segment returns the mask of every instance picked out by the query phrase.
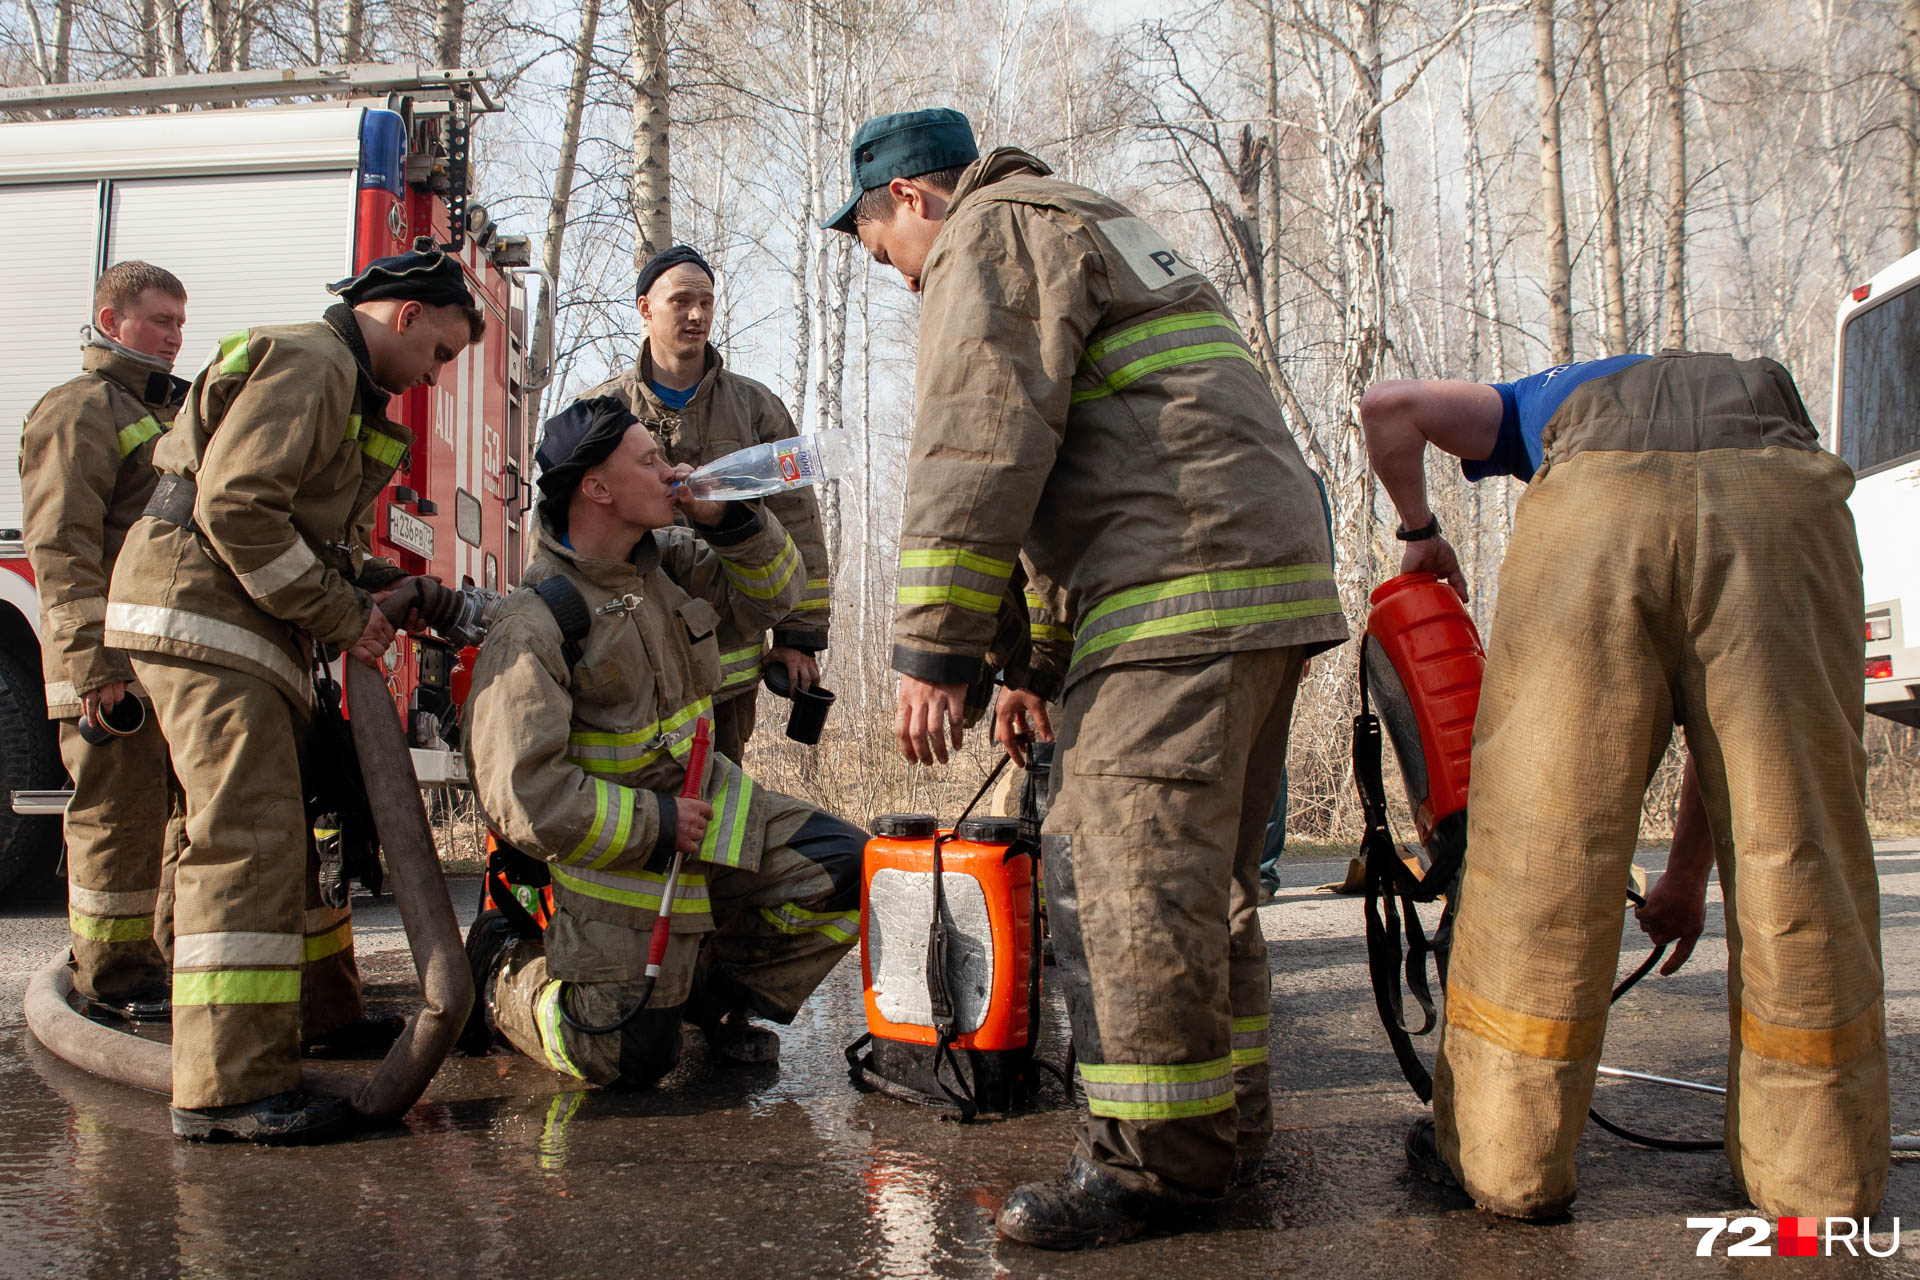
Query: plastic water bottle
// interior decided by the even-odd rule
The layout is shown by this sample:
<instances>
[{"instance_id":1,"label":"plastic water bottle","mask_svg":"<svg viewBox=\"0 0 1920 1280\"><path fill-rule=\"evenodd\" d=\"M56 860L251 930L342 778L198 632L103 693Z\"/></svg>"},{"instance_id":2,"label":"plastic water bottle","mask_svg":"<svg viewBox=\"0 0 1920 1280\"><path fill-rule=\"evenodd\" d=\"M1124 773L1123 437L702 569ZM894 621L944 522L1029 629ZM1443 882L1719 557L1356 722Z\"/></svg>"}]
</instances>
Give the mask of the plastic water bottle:
<instances>
[{"instance_id":1,"label":"plastic water bottle","mask_svg":"<svg viewBox=\"0 0 1920 1280\"><path fill-rule=\"evenodd\" d=\"M726 501L758 498L813 484L843 474L850 451L847 431L808 432L789 439L755 445L724 456L697 469L681 485L692 498L708 501Z\"/></svg>"}]
</instances>

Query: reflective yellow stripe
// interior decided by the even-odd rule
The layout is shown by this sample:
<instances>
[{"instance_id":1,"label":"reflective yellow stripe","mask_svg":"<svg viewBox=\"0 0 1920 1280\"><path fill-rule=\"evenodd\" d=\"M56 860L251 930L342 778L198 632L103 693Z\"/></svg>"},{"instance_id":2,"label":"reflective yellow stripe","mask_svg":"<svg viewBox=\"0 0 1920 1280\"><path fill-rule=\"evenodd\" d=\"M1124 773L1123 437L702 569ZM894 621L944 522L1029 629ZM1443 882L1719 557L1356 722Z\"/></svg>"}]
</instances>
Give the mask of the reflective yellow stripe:
<instances>
[{"instance_id":1,"label":"reflective yellow stripe","mask_svg":"<svg viewBox=\"0 0 1920 1280\"><path fill-rule=\"evenodd\" d=\"M1177 314L1147 321L1120 331L1087 347L1083 358L1089 363L1097 362L1118 351L1153 337L1200 328L1220 327L1239 332L1236 322L1225 313L1209 311Z\"/></svg>"},{"instance_id":2,"label":"reflective yellow stripe","mask_svg":"<svg viewBox=\"0 0 1920 1280\"><path fill-rule=\"evenodd\" d=\"M356 413L349 416L348 424L345 439L350 442L358 439L362 430L363 418L361 414Z\"/></svg>"},{"instance_id":3,"label":"reflective yellow stripe","mask_svg":"<svg viewBox=\"0 0 1920 1280\"><path fill-rule=\"evenodd\" d=\"M804 598L795 605L793 610L794 614L823 611L831 608L831 600L827 597L810 597Z\"/></svg>"},{"instance_id":4,"label":"reflective yellow stripe","mask_svg":"<svg viewBox=\"0 0 1920 1280\"><path fill-rule=\"evenodd\" d=\"M664 890L665 876L661 873L641 872L632 874L568 869L556 864L549 868L555 882L570 891L603 901L643 911L657 913ZM676 917L706 914L710 909L710 892L703 874L683 870L677 886L673 913Z\"/></svg>"},{"instance_id":5,"label":"reflective yellow stripe","mask_svg":"<svg viewBox=\"0 0 1920 1280\"><path fill-rule=\"evenodd\" d=\"M215 358L218 373L223 375L248 374L252 370L248 348L250 332L244 330L227 336L220 341Z\"/></svg>"},{"instance_id":6,"label":"reflective yellow stripe","mask_svg":"<svg viewBox=\"0 0 1920 1280\"><path fill-rule=\"evenodd\" d=\"M569 734L569 761L590 774L618 774L636 771L657 760L669 751L678 756L686 753L692 723L702 716L711 715L712 697L706 697L681 709L666 719L629 733L582 731Z\"/></svg>"},{"instance_id":7,"label":"reflective yellow stripe","mask_svg":"<svg viewBox=\"0 0 1920 1280\"><path fill-rule=\"evenodd\" d=\"M736 588L753 599L773 599L783 590L801 565L799 553L789 537L780 554L769 564L760 568L750 568L721 556L722 567Z\"/></svg>"},{"instance_id":8,"label":"reflective yellow stripe","mask_svg":"<svg viewBox=\"0 0 1920 1280\"><path fill-rule=\"evenodd\" d=\"M723 690L754 682L759 676L758 664L729 672L723 675L721 685Z\"/></svg>"},{"instance_id":9,"label":"reflective yellow stripe","mask_svg":"<svg viewBox=\"0 0 1920 1280\"><path fill-rule=\"evenodd\" d=\"M927 548L901 551L900 564L901 569L957 567L988 576L1003 579L1010 577L1015 564L962 549Z\"/></svg>"},{"instance_id":10,"label":"reflective yellow stripe","mask_svg":"<svg viewBox=\"0 0 1920 1280\"><path fill-rule=\"evenodd\" d=\"M1263 1014L1232 1019L1231 1052L1232 1064L1236 1068L1261 1064L1268 1061L1270 1044L1269 1015Z\"/></svg>"},{"instance_id":11,"label":"reflective yellow stripe","mask_svg":"<svg viewBox=\"0 0 1920 1280\"><path fill-rule=\"evenodd\" d=\"M406 455L407 447L400 439L368 429L360 442L360 449L367 456L384 465L397 468Z\"/></svg>"},{"instance_id":12,"label":"reflective yellow stripe","mask_svg":"<svg viewBox=\"0 0 1920 1280\"><path fill-rule=\"evenodd\" d=\"M564 1045L564 1024L560 1015L559 1001L563 986L562 982L554 981L545 985L536 1001L537 1019L542 1045L551 1066L558 1071L584 1079L585 1075L573 1062Z\"/></svg>"},{"instance_id":13,"label":"reflective yellow stripe","mask_svg":"<svg viewBox=\"0 0 1920 1280\"><path fill-rule=\"evenodd\" d=\"M142 418L120 429L117 437L120 456L124 459L146 442L164 433L166 428L150 415Z\"/></svg>"},{"instance_id":14,"label":"reflective yellow stripe","mask_svg":"<svg viewBox=\"0 0 1920 1280\"><path fill-rule=\"evenodd\" d=\"M699 860L720 865L739 867L754 784L744 772L735 769L719 793L710 799L715 813L707 828L698 855Z\"/></svg>"},{"instance_id":15,"label":"reflective yellow stripe","mask_svg":"<svg viewBox=\"0 0 1920 1280\"><path fill-rule=\"evenodd\" d=\"M596 869L602 868L626 850L632 824L636 795L632 788L612 786L613 797L618 809L617 821L604 853L589 865Z\"/></svg>"},{"instance_id":16,"label":"reflective yellow stripe","mask_svg":"<svg viewBox=\"0 0 1920 1280\"><path fill-rule=\"evenodd\" d=\"M1815 1069L1830 1070L1843 1066L1880 1042L1884 1035L1882 1002L1877 1000L1867 1009L1841 1026L1830 1028L1799 1028L1763 1021L1744 1008L1740 1008L1740 1037L1743 1048L1767 1058Z\"/></svg>"},{"instance_id":17,"label":"reflective yellow stripe","mask_svg":"<svg viewBox=\"0 0 1920 1280\"><path fill-rule=\"evenodd\" d=\"M760 908L761 916L784 934L797 935L809 932L818 932L838 943L851 943L858 938L859 910L822 913L811 911L789 902L774 908Z\"/></svg>"},{"instance_id":18,"label":"reflective yellow stripe","mask_svg":"<svg viewBox=\"0 0 1920 1280\"><path fill-rule=\"evenodd\" d=\"M900 587L897 593L898 603L905 605L953 604L966 609L991 615L998 612L999 597L953 585Z\"/></svg>"},{"instance_id":19,"label":"reflective yellow stripe","mask_svg":"<svg viewBox=\"0 0 1920 1280\"><path fill-rule=\"evenodd\" d=\"M322 933L307 936L304 940L303 959L305 963L312 963L347 949L352 946L352 923L349 919Z\"/></svg>"},{"instance_id":20,"label":"reflective yellow stripe","mask_svg":"<svg viewBox=\"0 0 1920 1280\"><path fill-rule=\"evenodd\" d=\"M1073 663L1128 641L1341 612L1341 604L1331 588L1332 571L1325 562L1287 566L1206 572L1124 590L1108 598L1090 610L1079 625ZM1329 584L1321 593L1284 599L1281 589L1314 582Z\"/></svg>"},{"instance_id":21,"label":"reflective yellow stripe","mask_svg":"<svg viewBox=\"0 0 1920 1280\"><path fill-rule=\"evenodd\" d=\"M1187 1064L1106 1064L1080 1063L1078 1068L1088 1099L1089 1111L1096 1116L1127 1119L1172 1119L1211 1114L1233 1107L1232 1062L1229 1055L1203 1062Z\"/></svg>"},{"instance_id":22,"label":"reflective yellow stripe","mask_svg":"<svg viewBox=\"0 0 1920 1280\"><path fill-rule=\"evenodd\" d=\"M176 972L173 977L173 1004L177 1006L263 1004L297 1004L300 998L301 977L298 969L276 970L228 970Z\"/></svg>"},{"instance_id":23,"label":"reflective yellow stripe","mask_svg":"<svg viewBox=\"0 0 1920 1280\"><path fill-rule=\"evenodd\" d=\"M122 943L153 939L153 919L152 915L121 917L102 917L87 914L70 908L69 913L70 930L75 936L103 943Z\"/></svg>"},{"instance_id":24,"label":"reflective yellow stripe","mask_svg":"<svg viewBox=\"0 0 1920 1280\"><path fill-rule=\"evenodd\" d=\"M1598 1053L1606 1021L1605 1013L1582 1020L1557 1019L1511 1011L1484 999L1462 985L1456 976L1448 982L1444 1014L1449 1029L1471 1034L1509 1052L1528 1057L1577 1061Z\"/></svg>"}]
</instances>

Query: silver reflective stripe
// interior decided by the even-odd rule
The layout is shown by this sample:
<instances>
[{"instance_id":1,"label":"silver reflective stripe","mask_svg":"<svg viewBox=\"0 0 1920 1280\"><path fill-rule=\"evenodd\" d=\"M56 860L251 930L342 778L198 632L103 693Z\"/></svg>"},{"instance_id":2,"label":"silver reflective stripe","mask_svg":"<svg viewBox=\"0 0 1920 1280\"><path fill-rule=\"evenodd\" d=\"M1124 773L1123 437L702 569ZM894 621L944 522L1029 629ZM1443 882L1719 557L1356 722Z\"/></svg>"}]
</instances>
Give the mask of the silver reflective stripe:
<instances>
[{"instance_id":1,"label":"silver reflective stripe","mask_svg":"<svg viewBox=\"0 0 1920 1280\"><path fill-rule=\"evenodd\" d=\"M1079 1071L1092 1115L1137 1120L1174 1119L1214 1113L1234 1105L1230 1055L1203 1062L1182 1064L1119 1064L1079 1063Z\"/></svg>"},{"instance_id":2,"label":"silver reflective stripe","mask_svg":"<svg viewBox=\"0 0 1920 1280\"><path fill-rule=\"evenodd\" d=\"M1231 1058L1234 1068L1263 1064L1268 1061L1270 1036L1269 1015L1246 1016L1232 1019L1231 1046Z\"/></svg>"},{"instance_id":3,"label":"silver reflective stripe","mask_svg":"<svg viewBox=\"0 0 1920 1280\"><path fill-rule=\"evenodd\" d=\"M1129 588L1100 601L1079 621L1072 664L1126 642L1281 621L1294 618L1340 613L1341 608L1328 563L1316 563L1203 572L1168 581Z\"/></svg>"},{"instance_id":4,"label":"silver reflective stripe","mask_svg":"<svg viewBox=\"0 0 1920 1280\"><path fill-rule=\"evenodd\" d=\"M262 932L219 932L179 935L175 940L173 965L177 969L221 969L251 966L297 966L303 961L304 935Z\"/></svg>"},{"instance_id":5,"label":"silver reflective stripe","mask_svg":"<svg viewBox=\"0 0 1920 1280\"><path fill-rule=\"evenodd\" d=\"M131 604L117 601L110 603L106 612L107 630L190 643L245 659L274 673L295 691L305 691L306 701L311 699L311 676L267 640L232 623L163 606Z\"/></svg>"},{"instance_id":6,"label":"silver reflective stripe","mask_svg":"<svg viewBox=\"0 0 1920 1280\"><path fill-rule=\"evenodd\" d=\"M555 864L549 868L556 883L574 892L645 912L658 910L665 882L665 874L645 872L627 874L581 868L570 868ZM683 869L676 889L673 907L673 915L707 913L710 909L710 891L704 877Z\"/></svg>"},{"instance_id":7,"label":"silver reflective stripe","mask_svg":"<svg viewBox=\"0 0 1920 1280\"><path fill-rule=\"evenodd\" d=\"M95 917L130 917L151 915L156 907L159 886L144 889L113 891L88 889L69 883L69 904L74 909Z\"/></svg>"},{"instance_id":8,"label":"silver reflective stripe","mask_svg":"<svg viewBox=\"0 0 1920 1280\"><path fill-rule=\"evenodd\" d=\"M237 575L238 579L250 595L258 599L272 595L297 581L310 568L318 563L317 557L304 542L296 540L286 551L259 569Z\"/></svg>"}]
</instances>

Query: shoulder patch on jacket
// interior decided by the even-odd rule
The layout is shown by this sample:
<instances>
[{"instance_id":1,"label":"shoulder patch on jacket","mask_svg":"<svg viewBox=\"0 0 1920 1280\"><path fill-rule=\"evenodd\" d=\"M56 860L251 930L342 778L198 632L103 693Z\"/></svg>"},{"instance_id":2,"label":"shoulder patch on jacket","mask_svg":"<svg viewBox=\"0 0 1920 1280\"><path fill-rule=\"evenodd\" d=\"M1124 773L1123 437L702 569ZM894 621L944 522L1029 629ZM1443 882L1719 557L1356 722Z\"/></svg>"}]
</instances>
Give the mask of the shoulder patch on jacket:
<instances>
[{"instance_id":1,"label":"shoulder patch on jacket","mask_svg":"<svg viewBox=\"0 0 1920 1280\"><path fill-rule=\"evenodd\" d=\"M1142 219L1130 216L1101 221L1093 225L1145 288L1154 289L1199 275L1198 268L1186 260L1157 232Z\"/></svg>"}]
</instances>

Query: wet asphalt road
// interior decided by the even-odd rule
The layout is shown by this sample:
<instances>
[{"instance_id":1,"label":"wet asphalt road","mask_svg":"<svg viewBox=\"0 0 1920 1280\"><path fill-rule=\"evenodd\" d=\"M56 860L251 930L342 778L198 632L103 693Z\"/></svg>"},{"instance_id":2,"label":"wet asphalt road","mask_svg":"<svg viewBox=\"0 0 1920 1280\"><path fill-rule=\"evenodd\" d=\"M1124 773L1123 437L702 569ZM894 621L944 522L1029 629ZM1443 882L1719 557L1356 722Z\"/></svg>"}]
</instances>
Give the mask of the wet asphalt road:
<instances>
[{"instance_id":1,"label":"wet asphalt road","mask_svg":"<svg viewBox=\"0 0 1920 1280\"><path fill-rule=\"evenodd\" d=\"M333 1276L628 1277L967 1276L1236 1277L1277 1274L1458 1278L1667 1274L1920 1275L1920 1157L1896 1158L1875 1247L1900 1217L1903 1248L1889 1261L1698 1258L1686 1217L1744 1213L1720 1154L1672 1155L1637 1149L1591 1128L1579 1151L1582 1194L1569 1219L1538 1227L1495 1220L1405 1174L1399 1141L1418 1109L1377 1029L1366 980L1358 901L1313 892L1340 864L1290 864L1287 890L1262 915L1273 961L1277 1132L1263 1183L1237 1194L1208 1230L1071 1257L996 1242L991 1214L1013 1185L1060 1169L1074 1113L1053 1095L1053 1110L966 1128L847 1086L841 1048L861 1031L858 960L845 961L789 1029L778 1068L713 1068L693 1038L686 1063L661 1089L624 1097L569 1087L571 1081L509 1054L450 1062L403 1126L320 1149L193 1148L170 1138L163 1100L88 1077L48 1054L27 1033L19 1008L27 977L65 946L58 886L0 906L0 1276ZM1680 976L1650 979L1617 1008L1607 1039L1609 1064L1719 1083L1725 1055L1724 946L1706 939ZM1880 845L1895 1132L1920 1132L1920 840ZM1717 1101L1677 1091L1603 1081L1601 1111L1655 1133L1716 1136ZM371 1000L405 1010L413 986L389 899L357 912L356 935ZM1058 994L1050 994L1051 1057L1064 1057ZM454 885L464 920L475 892L470 879ZM1717 886L1709 910L1709 939L1722 936ZM1629 922L1626 965L1646 951Z\"/></svg>"}]
</instances>

